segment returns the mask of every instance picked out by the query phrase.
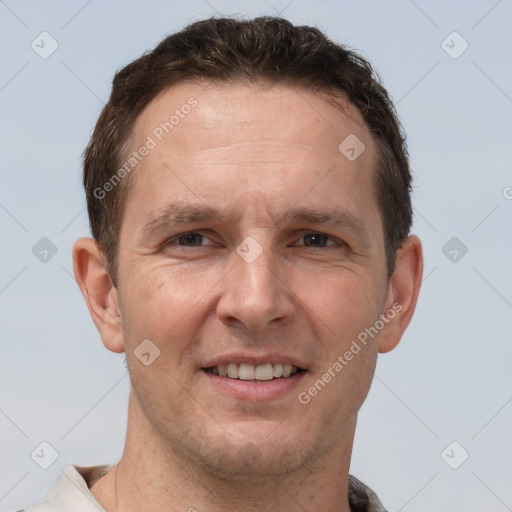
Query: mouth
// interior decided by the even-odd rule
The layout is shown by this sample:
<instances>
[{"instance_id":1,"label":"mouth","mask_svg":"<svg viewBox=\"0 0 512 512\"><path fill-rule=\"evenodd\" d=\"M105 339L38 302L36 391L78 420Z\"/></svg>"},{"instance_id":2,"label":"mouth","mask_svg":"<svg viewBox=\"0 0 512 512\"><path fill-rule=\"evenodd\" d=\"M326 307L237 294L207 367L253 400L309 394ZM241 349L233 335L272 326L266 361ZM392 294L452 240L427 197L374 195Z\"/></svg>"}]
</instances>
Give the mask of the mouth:
<instances>
[{"instance_id":1,"label":"mouth","mask_svg":"<svg viewBox=\"0 0 512 512\"><path fill-rule=\"evenodd\" d=\"M207 373L230 379L257 382L264 382L279 379L286 379L304 371L303 369L289 364L277 363L268 363L256 365L249 363L228 363L202 369Z\"/></svg>"},{"instance_id":2,"label":"mouth","mask_svg":"<svg viewBox=\"0 0 512 512\"><path fill-rule=\"evenodd\" d=\"M207 379L208 384L222 394L243 401L270 401L282 399L288 396L293 396L293 392L308 373L308 369L298 366L296 361L289 360L281 362L279 356L256 358L251 361L242 356L238 357L222 357L214 361L208 362L201 372ZM264 362L269 360L273 362Z\"/></svg>"}]
</instances>

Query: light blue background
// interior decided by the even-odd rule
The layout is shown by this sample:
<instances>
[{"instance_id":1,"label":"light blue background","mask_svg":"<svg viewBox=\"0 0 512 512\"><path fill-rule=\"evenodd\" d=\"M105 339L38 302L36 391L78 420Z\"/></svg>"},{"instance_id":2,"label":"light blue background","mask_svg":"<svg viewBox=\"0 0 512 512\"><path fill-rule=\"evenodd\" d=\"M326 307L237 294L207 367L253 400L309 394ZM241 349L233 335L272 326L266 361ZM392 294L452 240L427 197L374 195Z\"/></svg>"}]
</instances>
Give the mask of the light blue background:
<instances>
[{"instance_id":1,"label":"light blue background","mask_svg":"<svg viewBox=\"0 0 512 512\"><path fill-rule=\"evenodd\" d=\"M191 22L216 14L249 16L280 13L295 23L316 25L335 40L350 45L372 61L395 101L408 137L415 182L415 231L424 242L426 264L424 281L416 315L399 348L379 359L375 381L360 415L351 472L374 488L390 511L512 511L512 342L511 240L512 188L512 1L307 1L303 0L235 1L216 0L125 2L76 1L56 2L1 0L0 5L0 44L1 172L0 215L2 247L0 282L1 331L0 386L0 511L15 510L41 499L66 463L84 465L115 462L121 455L125 434L128 381L123 357L104 350L72 275L71 248L74 239L89 233L80 173L81 154L110 89L113 73L174 31ZM57 461L44 471L29 456L42 441L47 441L59 452ZM470 455L458 469L449 468L440 453L455 439ZM45 61L31 49L31 42L46 30L60 47ZM440 44L455 30L470 44L458 59L450 58ZM38 260L30 249L45 235L59 250L47 264ZM467 254L454 264L441 249L455 235L469 248Z\"/></svg>"}]
</instances>

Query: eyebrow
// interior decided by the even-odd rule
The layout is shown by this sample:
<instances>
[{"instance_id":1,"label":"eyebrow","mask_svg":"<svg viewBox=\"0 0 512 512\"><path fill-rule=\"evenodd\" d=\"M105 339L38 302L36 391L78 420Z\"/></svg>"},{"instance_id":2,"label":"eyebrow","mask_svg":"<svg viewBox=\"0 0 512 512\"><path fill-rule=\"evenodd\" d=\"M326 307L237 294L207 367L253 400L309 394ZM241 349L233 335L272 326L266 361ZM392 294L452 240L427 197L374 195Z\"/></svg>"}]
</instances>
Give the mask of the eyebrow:
<instances>
[{"instance_id":1,"label":"eyebrow","mask_svg":"<svg viewBox=\"0 0 512 512\"><path fill-rule=\"evenodd\" d=\"M142 229L143 236L147 237L152 235L157 231L170 225L188 224L200 222L215 221L223 223L228 222L229 218L227 214L205 206L185 205L174 204L167 207L147 222Z\"/></svg>"},{"instance_id":2,"label":"eyebrow","mask_svg":"<svg viewBox=\"0 0 512 512\"><path fill-rule=\"evenodd\" d=\"M179 204L172 204L156 215L145 224L142 229L142 237L149 238L156 232L171 225L190 224L202 222L213 221L220 223L233 223L237 219L227 211L223 211L203 205ZM300 207L296 206L289 210L275 222L276 226L286 223L323 224L335 227L342 227L347 228L364 241L369 243L370 237L369 232L362 222L350 212L329 208L322 208Z\"/></svg>"},{"instance_id":3,"label":"eyebrow","mask_svg":"<svg viewBox=\"0 0 512 512\"><path fill-rule=\"evenodd\" d=\"M346 228L361 240L362 244L369 245L371 238L369 232L361 220L351 213L346 211L341 211L337 209L327 208L322 208L316 209L308 207L295 207L290 210L280 219L279 223L283 222L296 223L301 223L313 225L318 225L322 224L331 226L337 228Z\"/></svg>"}]
</instances>

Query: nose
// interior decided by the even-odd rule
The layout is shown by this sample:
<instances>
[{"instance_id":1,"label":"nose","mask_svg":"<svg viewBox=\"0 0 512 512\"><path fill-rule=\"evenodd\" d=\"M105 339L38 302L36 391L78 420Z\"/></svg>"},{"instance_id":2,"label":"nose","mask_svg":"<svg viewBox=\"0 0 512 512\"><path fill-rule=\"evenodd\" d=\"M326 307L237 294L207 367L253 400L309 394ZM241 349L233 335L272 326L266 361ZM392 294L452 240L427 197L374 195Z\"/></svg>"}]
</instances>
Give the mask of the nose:
<instances>
[{"instance_id":1,"label":"nose","mask_svg":"<svg viewBox=\"0 0 512 512\"><path fill-rule=\"evenodd\" d=\"M216 313L223 323L231 327L236 326L252 331L262 331L270 324L289 323L295 314L295 308L292 290L288 287L285 272L282 265L279 265L273 250L265 248L253 262L249 259L244 259L243 253L234 252L231 257L233 262L232 270L227 273L223 281L222 294L217 304Z\"/></svg>"}]
</instances>

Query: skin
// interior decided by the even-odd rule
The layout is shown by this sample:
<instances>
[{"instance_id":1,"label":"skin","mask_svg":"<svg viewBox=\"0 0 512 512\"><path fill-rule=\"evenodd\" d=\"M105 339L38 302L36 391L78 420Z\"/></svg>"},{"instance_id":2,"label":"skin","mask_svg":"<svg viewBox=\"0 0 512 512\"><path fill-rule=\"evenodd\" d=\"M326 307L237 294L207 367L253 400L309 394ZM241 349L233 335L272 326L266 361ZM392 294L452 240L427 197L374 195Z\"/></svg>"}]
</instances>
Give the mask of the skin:
<instances>
[{"instance_id":1,"label":"skin","mask_svg":"<svg viewBox=\"0 0 512 512\"><path fill-rule=\"evenodd\" d=\"M74 245L74 272L105 346L113 352L125 352L132 384L126 445L119 466L100 480L90 490L106 510L209 511L298 509L348 512L347 481L357 414L369 390L378 353L394 349L413 315L421 282L422 254L419 238L410 235L398 252L395 273L387 280L382 225L372 181L377 148L360 114L346 103L341 111L319 95L285 86L266 87L240 84L196 84L176 85L153 100L138 118L133 132L132 149L140 148L154 129L192 96L198 105L136 166L121 226L117 288L112 287L102 255L93 239L81 238ZM206 362L217 356L234 353L266 358L268 354L294 358L304 370L297 384L274 399L244 399L224 393L203 370ZM306 406L298 402L298 394L309 389L363 331L396 303L402 307L386 325ZM227 217L179 224L168 223L149 233L144 227L173 203L220 209ZM330 209L344 214L358 225L286 220L288 210L299 207ZM134 351L143 339L149 339L160 349L160 356L147 367L135 357ZM351 162L337 148L350 133L365 143L365 152ZM262 252L253 262L246 261L235 251L248 236L257 241ZM189 232L198 233L189 237L175 237Z\"/></svg>"}]
</instances>

